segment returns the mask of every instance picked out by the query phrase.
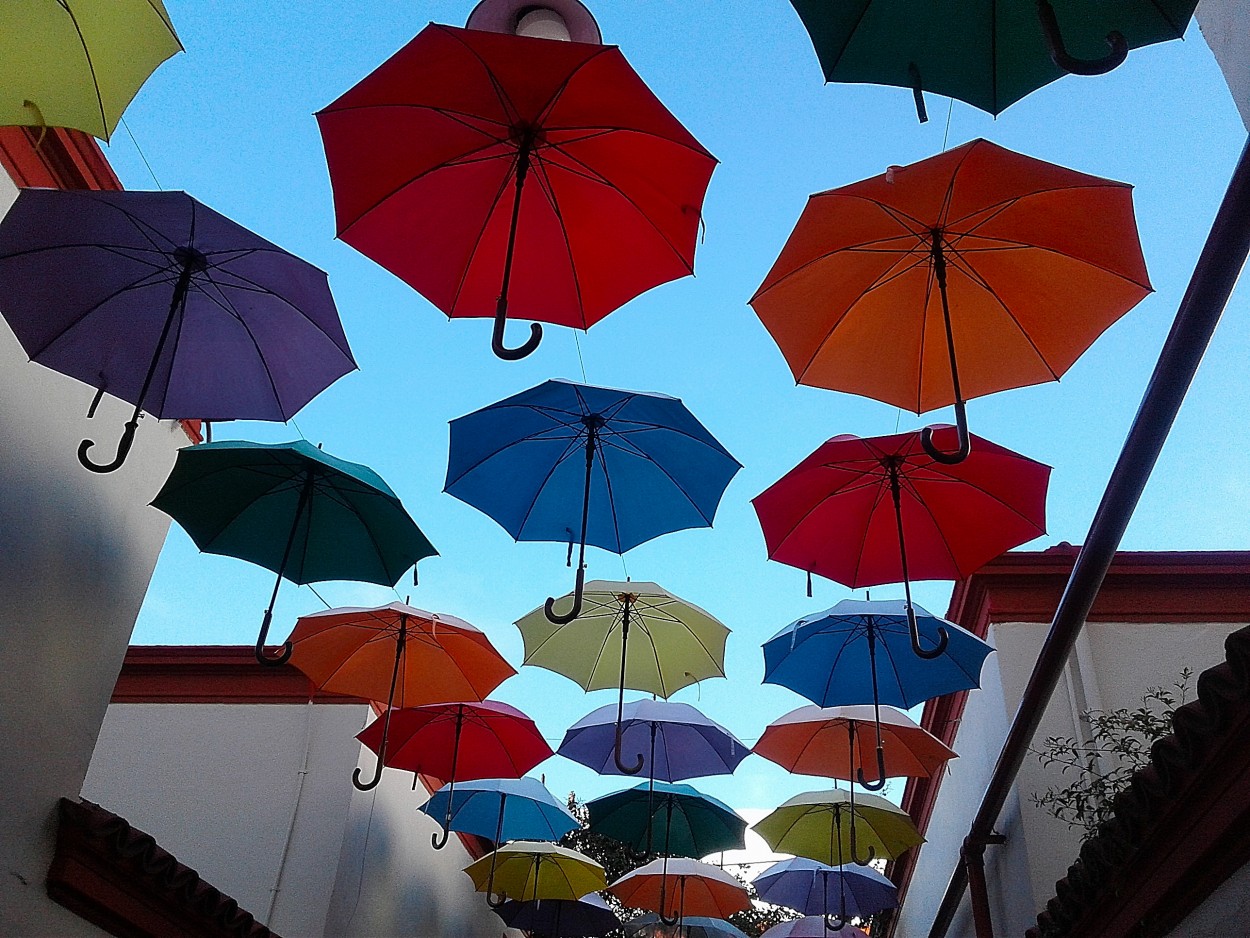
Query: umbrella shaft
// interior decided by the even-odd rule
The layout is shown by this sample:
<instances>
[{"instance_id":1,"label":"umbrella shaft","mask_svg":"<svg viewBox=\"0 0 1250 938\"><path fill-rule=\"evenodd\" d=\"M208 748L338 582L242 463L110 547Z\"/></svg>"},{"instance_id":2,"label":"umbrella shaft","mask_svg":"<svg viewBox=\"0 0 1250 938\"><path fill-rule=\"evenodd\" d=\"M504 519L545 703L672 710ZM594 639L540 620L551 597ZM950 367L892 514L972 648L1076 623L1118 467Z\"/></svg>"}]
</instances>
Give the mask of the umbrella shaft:
<instances>
[{"instance_id":1,"label":"umbrella shaft","mask_svg":"<svg viewBox=\"0 0 1250 938\"><path fill-rule=\"evenodd\" d=\"M964 402L960 384L948 295L946 268L941 229L932 229L932 253L935 277L939 290L942 305L945 333L951 370L952 384L956 407L962 407Z\"/></svg>"},{"instance_id":2,"label":"umbrella shaft","mask_svg":"<svg viewBox=\"0 0 1250 938\"><path fill-rule=\"evenodd\" d=\"M184 310L192 273L192 263L189 258L182 265L174 290L168 314L156 346L151 363L136 401L135 418L137 419L160 362L163 350L178 314Z\"/></svg>"},{"instance_id":3,"label":"umbrella shaft","mask_svg":"<svg viewBox=\"0 0 1250 938\"><path fill-rule=\"evenodd\" d=\"M521 142L518 152L518 160L516 168L516 181L513 210L510 224L501 289L497 307L497 313L506 313L508 306L508 298L524 183L528 172L532 142L528 134Z\"/></svg>"}]
</instances>

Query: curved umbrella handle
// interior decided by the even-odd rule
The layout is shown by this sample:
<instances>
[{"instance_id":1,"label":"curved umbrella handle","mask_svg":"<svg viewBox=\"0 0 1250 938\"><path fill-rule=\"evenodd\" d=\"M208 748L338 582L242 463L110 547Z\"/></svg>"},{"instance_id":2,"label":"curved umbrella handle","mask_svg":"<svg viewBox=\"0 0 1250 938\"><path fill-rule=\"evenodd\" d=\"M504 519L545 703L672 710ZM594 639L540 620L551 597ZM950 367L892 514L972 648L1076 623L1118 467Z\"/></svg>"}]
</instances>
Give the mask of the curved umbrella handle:
<instances>
[{"instance_id":1,"label":"curved umbrella handle","mask_svg":"<svg viewBox=\"0 0 1250 938\"><path fill-rule=\"evenodd\" d=\"M885 785L887 780L882 746L876 747L876 755L878 770L877 782L870 782L866 780L862 766L857 771L858 783L867 790L872 791L880 791Z\"/></svg>"},{"instance_id":2,"label":"curved umbrella handle","mask_svg":"<svg viewBox=\"0 0 1250 938\"><path fill-rule=\"evenodd\" d=\"M138 424L137 417L125 423L125 428L113 461L106 464L98 464L92 461L87 454L96 445L94 441L86 439L82 440L78 452L78 458L82 466L90 471L101 474L113 472L120 468L126 460L133 444Z\"/></svg>"},{"instance_id":3,"label":"curved umbrella handle","mask_svg":"<svg viewBox=\"0 0 1250 938\"><path fill-rule=\"evenodd\" d=\"M584 566L580 566L576 576L573 598L573 605L569 612L564 614L558 614L554 612L555 598L550 597L546 600L544 611L547 619L556 624L566 624L572 621L580 615L583 607L584 581Z\"/></svg>"},{"instance_id":4,"label":"curved umbrella handle","mask_svg":"<svg viewBox=\"0 0 1250 938\"><path fill-rule=\"evenodd\" d=\"M1049 55L1056 66L1069 73L1087 76L1104 74L1114 69L1124 62L1129 52L1127 41L1119 31L1110 31L1105 38L1110 50L1103 58L1088 60L1076 59L1067 52L1055 12L1049 0L1038 0L1037 7Z\"/></svg>"},{"instance_id":5,"label":"curved umbrella handle","mask_svg":"<svg viewBox=\"0 0 1250 938\"><path fill-rule=\"evenodd\" d=\"M381 758L377 762L374 777L367 782L362 782L361 779L363 774L359 767L353 770L352 783L357 790L366 791L373 789L380 783L383 768Z\"/></svg>"},{"instance_id":6,"label":"curved umbrella handle","mask_svg":"<svg viewBox=\"0 0 1250 938\"><path fill-rule=\"evenodd\" d=\"M265 642L272 620L273 613L271 608L265 612L255 648L255 656L258 662L267 666L278 666L284 664L290 659L293 649L292 643L288 640L284 642L278 655L271 657L264 652Z\"/></svg>"},{"instance_id":7,"label":"curved umbrella handle","mask_svg":"<svg viewBox=\"0 0 1250 938\"><path fill-rule=\"evenodd\" d=\"M855 820L852 816L850 828L850 852L852 861L861 866L867 866L871 864L876 857L876 852L874 847L869 844L867 855L864 859L858 855Z\"/></svg>"},{"instance_id":8,"label":"curved umbrella handle","mask_svg":"<svg viewBox=\"0 0 1250 938\"><path fill-rule=\"evenodd\" d=\"M529 339L518 348L509 348L504 345L504 331L506 319L506 305L496 311L492 336L492 350L499 359L510 361L516 361L527 357L535 351L542 340L543 332L542 325L534 321L530 325L531 329Z\"/></svg>"},{"instance_id":9,"label":"curved umbrella handle","mask_svg":"<svg viewBox=\"0 0 1250 938\"><path fill-rule=\"evenodd\" d=\"M943 626L938 626L938 633L939 637L937 646L931 649L926 649L921 646L917 622L914 611L909 602L907 608L908 621L911 644L913 653L922 659L929 660L935 659L945 652L949 643L949 633Z\"/></svg>"},{"instance_id":10,"label":"curved umbrella handle","mask_svg":"<svg viewBox=\"0 0 1250 938\"><path fill-rule=\"evenodd\" d=\"M637 756L636 761L632 766L625 765L622 761L621 747L622 745L622 731L619 721L616 728L615 742L613 756L617 769L622 773L628 775L635 775L640 772L644 764L644 757L640 752Z\"/></svg>"},{"instance_id":11,"label":"curved umbrella handle","mask_svg":"<svg viewBox=\"0 0 1250 938\"><path fill-rule=\"evenodd\" d=\"M681 918L680 916L674 916L670 918L661 912L657 913L659 921L668 927L672 927L676 925L680 922Z\"/></svg>"},{"instance_id":12,"label":"curved umbrella handle","mask_svg":"<svg viewBox=\"0 0 1250 938\"><path fill-rule=\"evenodd\" d=\"M937 462L947 465L956 465L967 459L971 451L971 441L967 425L966 409L963 400L957 400L954 406L956 418L956 426L958 434L958 446L956 450L949 453L939 450L933 442L933 427L926 427L922 429L920 439L922 447L929 456Z\"/></svg>"},{"instance_id":13,"label":"curved umbrella handle","mask_svg":"<svg viewBox=\"0 0 1250 938\"><path fill-rule=\"evenodd\" d=\"M844 927L846 923L843 919L836 915L831 914L825 916L824 922L826 930L831 931L841 931Z\"/></svg>"},{"instance_id":14,"label":"curved umbrella handle","mask_svg":"<svg viewBox=\"0 0 1250 938\"><path fill-rule=\"evenodd\" d=\"M435 850L441 850L448 842L450 831L447 829L443 829L440 834L431 834L431 844Z\"/></svg>"},{"instance_id":15,"label":"curved umbrella handle","mask_svg":"<svg viewBox=\"0 0 1250 938\"><path fill-rule=\"evenodd\" d=\"M492 909L496 909L502 906L507 901L507 897L505 893L500 893L499 898L495 899L490 893L487 893L486 898L486 902Z\"/></svg>"}]
</instances>

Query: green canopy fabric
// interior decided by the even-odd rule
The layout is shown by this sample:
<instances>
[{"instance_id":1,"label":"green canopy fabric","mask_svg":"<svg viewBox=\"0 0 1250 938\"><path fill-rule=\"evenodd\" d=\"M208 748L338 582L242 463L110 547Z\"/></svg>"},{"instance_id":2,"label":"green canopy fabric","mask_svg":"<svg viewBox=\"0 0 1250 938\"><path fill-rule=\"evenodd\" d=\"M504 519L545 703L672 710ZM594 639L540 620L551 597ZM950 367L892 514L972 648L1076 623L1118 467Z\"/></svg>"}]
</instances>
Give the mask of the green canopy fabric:
<instances>
[{"instance_id":1,"label":"green canopy fabric","mask_svg":"<svg viewBox=\"0 0 1250 938\"><path fill-rule=\"evenodd\" d=\"M1025 96L1066 74L1051 58L1036 0L791 0L810 35L828 82L885 84L926 91L957 98L995 115ZM1198 0L1050 0L1067 53L1078 59L1091 60L1108 55L1107 34L1119 31L1130 49L1183 36Z\"/></svg>"},{"instance_id":2,"label":"green canopy fabric","mask_svg":"<svg viewBox=\"0 0 1250 938\"><path fill-rule=\"evenodd\" d=\"M863 849L874 851L877 857L896 859L907 850L924 842L909 814L879 796L857 795L852 805L850 794L842 790L826 790L802 793L790 799L752 827L776 852L789 853L831 865L843 865Z\"/></svg>"},{"instance_id":3,"label":"green canopy fabric","mask_svg":"<svg viewBox=\"0 0 1250 938\"><path fill-rule=\"evenodd\" d=\"M644 782L633 788L604 795L586 803L591 831L617 840L649 854L653 848L671 856L698 858L728 849L743 849L746 822L725 803L698 791L691 785Z\"/></svg>"},{"instance_id":4,"label":"green canopy fabric","mask_svg":"<svg viewBox=\"0 0 1250 938\"><path fill-rule=\"evenodd\" d=\"M131 100L156 67L183 48L161 0L6 0L0 6L0 125L72 127L107 141Z\"/></svg>"}]
</instances>

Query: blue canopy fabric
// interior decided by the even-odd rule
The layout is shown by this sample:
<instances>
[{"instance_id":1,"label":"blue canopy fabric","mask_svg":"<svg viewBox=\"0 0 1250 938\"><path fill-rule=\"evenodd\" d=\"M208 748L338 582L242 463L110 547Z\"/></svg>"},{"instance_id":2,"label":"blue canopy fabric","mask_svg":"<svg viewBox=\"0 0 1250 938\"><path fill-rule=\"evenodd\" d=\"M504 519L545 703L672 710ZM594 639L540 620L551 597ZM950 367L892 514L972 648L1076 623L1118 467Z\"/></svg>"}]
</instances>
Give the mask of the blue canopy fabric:
<instances>
[{"instance_id":1,"label":"blue canopy fabric","mask_svg":"<svg viewBox=\"0 0 1250 938\"><path fill-rule=\"evenodd\" d=\"M780 630L763 645L765 664L764 682L788 687L822 707L878 703L907 709L939 695L979 687L982 665L994 648L971 633L914 605L920 635L930 646L939 643L939 626L950 635L946 652L928 661L912 653L905 602L901 600L844 600L829 609L802 618ZM874 684L871 660L875 652L878 700L874 700Z\"/></svg>"},{"instance_id":2,"label":"blue canopy fabric","mask_svg":"<svg viewBox=\"0 0 1250 938\"><path fill-rule=\"evenodd\" d=\"M579 827L579 823L537 779L525 777L518 779L488 779L457 783L451 797L451 830L480 836L498 844L514 840L534 840L555 841ZM447 814L448 786L443 786L419 810L442 824ZM501 805L503 811L502 824L500 816Z\"/></svg>"},{"instance_id":3,"label":"blue canopy fabric","mask_svg":"<svg viewBox=\"0 0 1250 938\"><path fill-rule=\"evenodd\" d=\"M487 514L519 541L576 542L582 516L588 425L583 419L601 418L592 473L586 543L621 554L652 538L678 530L711 526L720 498L740 465L677 398L665 395L603 388L560 380L549 381L452 421L445 491Z\"/></svg>"},{"instance_id":4,"label":"blue canopy fabric","mask_svg":"<svg viewBox=\"0 0 1250 938\"><path fill-rule=\"evenodd\" d=\"M898 906L897 886L873 867L854 864L833 866L803 857L796 857L773 864L755 878L752 883L761 901L793 909L805 915L843 914L847 917L865 917L879 911Z\"/></svg>"}]
</instances>

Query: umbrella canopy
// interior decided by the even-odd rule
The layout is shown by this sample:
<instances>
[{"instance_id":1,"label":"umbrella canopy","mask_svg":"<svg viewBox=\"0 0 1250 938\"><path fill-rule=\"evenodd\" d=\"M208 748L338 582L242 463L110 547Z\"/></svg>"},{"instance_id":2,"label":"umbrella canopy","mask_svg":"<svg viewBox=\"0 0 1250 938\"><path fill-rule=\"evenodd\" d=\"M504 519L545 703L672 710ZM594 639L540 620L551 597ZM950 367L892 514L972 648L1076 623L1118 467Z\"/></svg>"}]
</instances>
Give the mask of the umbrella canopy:
<instances>
[{"instance_id":1,"label":"umbrella canopy","mask_svg":"<svg viewBox=\"0 0 1250 938\"><path fill-rule=\"evenodd\" d=\"M587 543L619 554L659 535L690 528L710 527L725 487L741 466L678 399L666 395L603 388L561 380L552 380L452 421L445 491L487 514L519 541L560 541L580 544L574 604L567 612L556 615L552 598L545 609L552 622L571 622L581 611Z\"/></svg>"},{"instance_id":2,"label":"umbrella canopy","mask_svg":"<svg viewBox=\"0 0 1250 938\"><path fill-rule=\"evenodd\" d=\"M978 687L982 665L994 648L971 633L918 607L914 607L921 635L929 642L935 641L941 628L948 634L948 644L941 657L919 662L909 651L910 638L905 603L898 600L843 600L825 611L801 618L785 627L764 644L765 682L790 688L821 706L879 703L907 709L943 694Z\"/></svg>"},{"instance_id":3,"label":"umbrella canopy","mask_svg":"<svg viewBox=\"0 0 1250 938\"><path fill-rule=\"evenodd\" d=\"M856 927L843 923L836 929L832 928L825 917L821 915L811 915L795 920L782 922L768 929L762 934L760 938L831 938L869 938L868 934Z\"/></svg>"},{"instance_id":4,"label":"umbrella canopy","mask_svg":"<svg viewBox=\"0 0 1250 938\"><path fill-rule=\"evenodd\" d=\"M646 87L615 47L521 37L431 24L369 76L318 114L333 186L338 236L406 281L450 317L496 317L493 347L500 357L517 359L534 351L542 329L534 323L530 340L517 350L503 346L503 325L510 308L526 317L584 329L650 287L691 274L702 201L716 161Z\"/></svg>"},{"instance_id":5,"label":"umbrella canopy","mask_svg":"<svg viewBox=\"0 0 1250 938\"><path fill-rule=\"evenodd\" d=\"M103 466L87 458L93 443L84 440L78 455L85 468L105 473L120 467L130 449L142 410L161 418L250 419L286 421L326 387L355 368L325 273L194 200L183 192L74 191L29 189L22 191L0 225L0 308L30 359L135 405L113 462Z\"/></svg>"},{"instance_id":6,"label":"umbrella canopy","mask_svg":"<svg viewBox=\"0 0 1250 938\"><path fill-rule=\"evenodd\" d=\"M605 888L606 882L603 867L588 857L576 851L553 844L533 841L518 841L506 845L479 859L465 868L478 891L487 893L492 906L498 908L501 901L492 899L491 890L497 890L502 897L520 901L559 899L574 900Z\"/></svg>"},{"instance_id":7,"label":"umbrella canopy","mask_svg":"<svg viewBox=\"0 0 1250 938\"><path fill-rule=\"evenodd\" d=\"M663 923L658 914L648 913L631 920L624 925L627 934L643 936L647 938L747 938L746 934L724 919L703 916L690 916L683 918L680 929Z\"/></svg>"},{"instance_id":8,"label":"umbrella canopy","mask_svg":"<svg viewBox=\"0 0 1250 938\"><path fill-rule=\"evenodd\" d=\"M626 874L607 887L625 906L658 912L664 924L674 924L688 914L722 919L752 907L746 889L736 878L718 867L692 859L664 857L650 862Z\"/></svg>"},{"instance_id":9,"label":"umbrella canopy","mask_svg":"<svg viewBox=\"0 0 1250 938\"><path fill-rule=\"evenodd\" d=\"M685 784L661 783L640 783L630 789L609 794L587 802L590 830L625 843L645 853L651 853L653 845L659 845L663 854L693 857L701 857L727 849L743 849L746 822L726 804Z\"/></svg>"},{"instance_id":10,"label":"umbrella canopy","mask_svg":"<svg viewBox=\"0 0 1250 938\"><path fill-rule=\"evenodd\" d=\"M467 782L454 790L451 785L444 785L419 809L428 816L443 823L445 828L442 843L446 843L446 832L453 830L486 838L498 845L511 840L538 841L555 841L581 826L567 809L556 800L541 782L532 778L514 779L485 779ZM436 838L435 845L441 847Z\"/></svg>"},{"instance_id":11,"label":"umbrella canopy","mask_svg":"<svg viewBox=\"0 0 1250 938\"><path fill-rule=\"evenodd\" d=\"M547 938L593 938L622 928L621 921L602 898L595 893L590 893L578 900L551 899L528 902L507 901L493 910L507 926Z\"/></svg>"},{"instance_id":12,"label":"umbrella canopy","mask_svg":"<svg viewBox=\"0 0 1250 938\"><path fill-rule=\"evenodd\" d=\"M377 786L386 757L390 724L398 708L483 699L508 677L516 673L479 629L456 617L422 610L397 602L374 608L345 607L327 610L299 618L288 642L290 660L320 689L387 702L380 737L376 775L363 789ZM352 778L360 788L358 768ZM372 726L364 732L373 735Z\"/></svg>"},{"instance_id":13,"label":"umbrella canopy","mask_svg":"<svg viewBox=\"0 0 1250 938\"><path fill-rule=\"evenodd\" d=\"M1198 0L1110 0L1094 4L1073 0L1041 0L1035 3L1008 3L992 0L938 6L921 0L867 0L853 4L833 4L819 0L792 0L811 38L828 82L885 84L913 89L922 121L926 119L921 94L926 91L956 98L996 115L1025 96L1068 73L1096 74L1118 66L1131 48L1182 37Z\"/></svg>"},{"instance_id":14,"label":"umbrella canopy","mask_svg":"<svg viewBox=\"0 0 1250 938\"><path fill-rule=\"evenodd\" d=\"M130 101L157 66L183 48L161 0L10 0L0 7L0 126L69 127L108 140Z\"/></svg>"},{"instance_id":15,"label":"umbrella canopy","mask_svg":"<svg viewBox=\"0 0 1250 938\"><path fill-rule=\"evenodd\" d=\"M782 252L751 302L801 383L864 395L919 413L954 403L961 443L948 459L967 454L965 401L984 394L1058 379L1100 334L1151 291L1134 218L1131 187L1027 157L980 139L925 160L845 187L813 195Z\"/></svg>"},{"instance_id":16,"label":"umbrella canopy","mask_svg":"<svg viewBox=\"0 0 1250 938\"><path fill-rule=\"evenodd\" d=\"M797 857L776 862L754 878L752 883L761 901L790 908L806 915L824 917L834 910L843 921L851 917L863 917L898 905L897 887L887 878L871 866L847 865L833 866L803 857Z\"/></svg>"},{"instance_id":17,"label":"umbrella canopy","mask_svg":"<svg viewBox=\"0 0 1250 938\"><path fill-rule=\"evenodd\" d=\"M304 440L283 444L240 442L207 443L180 449L173 470L152 504L179 522L201 551L243 559L276 572L277 578L255 647L258 660L279 665L290 657L290 641L279 658L269 659L262 652L282 578L301 584L332 580L349 580L391 586L419 560L437 553L387 484L370 468L331 456Z\"/></svg>"},{"instance_id":18,"label":"umbrella canopy","mask_svg":"<svg viewBox=\"0 0 1250 938\"><path fill-rule=\"evenodd\" d=\"M849 792L838 790L804 792L791 798L752 827L774 851L788 853L833 865L842 865L848 857L865 866L868 860L859 861L858 843L867 844L869 860L875 856L896 860L906 850L925 842L909 815L899 807L877 796L862 795L852 804Z\"/></svg>"},{"instance_id":19,"label":"umbrella canopy","mask_svg":"<svg viewBox=\"0 0 1250 938\"><path fill-rule=\"evenodd\" d=\"M1045 533L1045 510L1050 468L978 437L971 455L956 464L934 459L925 449L921 433L912 432L865 439L849 435L834 436L753 500L771 559L830 578L852 588L902 581L911 610L910 580L932 578L963 579L1003 552ZM941 652L942 639L936 650L922 651L913 621L913 650L923 658ZM934 435L941 442L949 441L955 432L947 426Z\"/></svg>"},{"instance_id":20,"label":"umbrella canopy","mask_svg":"<svg viewBox=\"0 0 1250 938\"><path fill-rule=\"evenodd\" d=\"M957 754L902 712L889 707L849 706L823 708L811 704L792 711L769 724L752 751L795 773L873 783L888 777L931 776ZM875 747L882 755L879 765L871 762L864 754Z\"/></svg>"},{"instance_id":21,"label":"umbrella canopy","mask_svg":"<svg viewBox=\"0 0 1250 938\"><path fill-rule=\"evenodd\" d=\"M670 782L706 776L731 774L751 750L725 727L708 718L691 704L643 699L625 704L621 732L621 747L638 752L639 768L633 773L618 765L616 738L617 725L612 704L597 708L569 728L557 750L558 754L588 767L602 775L635 774L639 771L651 778Z\"/></svg>"}]
</instances>

